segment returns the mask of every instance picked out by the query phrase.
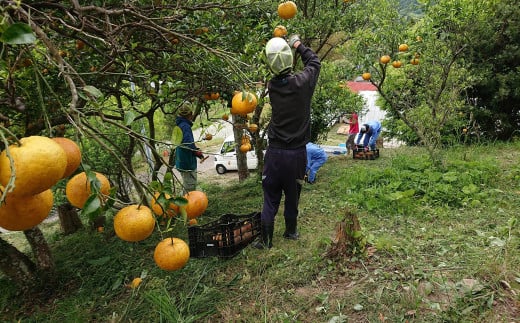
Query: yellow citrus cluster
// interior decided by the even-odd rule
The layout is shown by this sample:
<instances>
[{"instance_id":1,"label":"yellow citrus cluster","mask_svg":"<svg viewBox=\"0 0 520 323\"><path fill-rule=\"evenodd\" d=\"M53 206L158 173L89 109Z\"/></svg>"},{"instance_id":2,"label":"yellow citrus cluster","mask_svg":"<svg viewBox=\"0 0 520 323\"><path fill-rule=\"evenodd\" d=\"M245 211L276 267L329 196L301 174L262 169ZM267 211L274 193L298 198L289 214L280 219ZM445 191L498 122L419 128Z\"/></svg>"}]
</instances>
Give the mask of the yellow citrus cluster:
<instances>
[{"instance_id":1,"label":"yellow citrus cluster","mask_svg":"<svg viewBox=\"0 0 520 323\"><path fill-rule=\"evenodd\" d=\"M39 224L48 216L53 204L53 195L51 189L58 181L70 175L79 167L81 160L81 151L75 142L66 138L50 138L42 136L32 136L22 138L16 143L9 146L0 153L0 192L6 196L0 207L0 226L8 230L27 230ZM5 192L6 188L11 188L10 192Z\"/></svg>"}]
</instances>

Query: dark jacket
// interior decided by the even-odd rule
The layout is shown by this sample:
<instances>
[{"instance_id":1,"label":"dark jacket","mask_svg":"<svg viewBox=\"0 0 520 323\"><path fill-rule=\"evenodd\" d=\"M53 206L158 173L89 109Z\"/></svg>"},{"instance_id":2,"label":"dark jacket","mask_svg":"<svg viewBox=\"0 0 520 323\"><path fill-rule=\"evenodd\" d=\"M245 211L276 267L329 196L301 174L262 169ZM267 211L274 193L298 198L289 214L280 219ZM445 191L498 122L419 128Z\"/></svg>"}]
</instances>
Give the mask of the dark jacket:
<instances>
[{"instance_id":1,"label":"dark jacket","mask_svg":"<svg viewBox=\"0 0 520 323\"><path fill-rule=\"evenodd\" d=\"M269 145L274 148L293 149L304 147L310 140L310 123L311 101L317 82L320 71L321 65L319 58L310 48L300 44L296 50L300 55L305 67L303 71L296 73L292 73L275 77L268 82L268 92L272 108L272 117L269 125L268 132Z\"/></svg>"},{"instance_id":2,"label":"dark jacket","mask_svg":"<svg viewBox=\"0 0 520 323\"><path fill-rule=\"evenodd\" d=\"M191 171L197 169L197 162L195 153L199 149L194 145L194 140L193 133L191 128L193 123L189 120L183 117L179 116L176 119L176 123L178 127L182 130L183 135L181 145L176 147L175 156L175 166L178 170L185 171Z\"/></svg>"}]
</instances>

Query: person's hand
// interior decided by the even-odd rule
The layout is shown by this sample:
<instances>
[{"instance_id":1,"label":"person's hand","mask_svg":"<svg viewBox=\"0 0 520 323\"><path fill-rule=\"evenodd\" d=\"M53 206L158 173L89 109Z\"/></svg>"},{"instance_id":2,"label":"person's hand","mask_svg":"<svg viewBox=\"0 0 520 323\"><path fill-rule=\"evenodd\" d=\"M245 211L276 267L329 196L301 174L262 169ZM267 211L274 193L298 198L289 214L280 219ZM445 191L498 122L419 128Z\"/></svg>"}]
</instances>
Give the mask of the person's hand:
<instances>
[{"instance_id":1,"label":"person's hand","mask_svg":"<svg viewBox=\"0 0 520 323\"><path fill-rule=\"evenodd\" d=\"M293 48L296 42L301 42L300 37L300 36L296 34L293 34L289 36L288 41L287 41L291 49L292 48Z\"/></svg>"},{"instance_id":2,"label":"person's hand","mask_svg":"<svg viewBox=\"0 0 520 323\"><path fill-rule=\"evenodd\" d=\"M369 147L367 146L365 146L364 149L365 152L368 152L369 151Z\"/></svg>"},{"instance_id":3,"label":"person's hand","mask_svg":"<svg viewBox=\"0 0 520 323\"><path fill-rule=\"evenodd\" d=\"M195 152L195 156L198 158L203 159L204 157L202 151L198 150L196 151Z\"/></svg>"}]
</instances>

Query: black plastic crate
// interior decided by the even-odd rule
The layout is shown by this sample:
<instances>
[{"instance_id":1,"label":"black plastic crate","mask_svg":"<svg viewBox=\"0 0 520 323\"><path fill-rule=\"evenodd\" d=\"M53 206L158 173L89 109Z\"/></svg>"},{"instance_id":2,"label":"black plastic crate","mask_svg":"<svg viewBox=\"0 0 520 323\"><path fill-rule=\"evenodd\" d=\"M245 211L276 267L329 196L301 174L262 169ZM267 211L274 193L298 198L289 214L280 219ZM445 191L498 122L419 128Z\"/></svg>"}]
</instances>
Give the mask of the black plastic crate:
<instances>
[{"instance_id":1,"label":"black plastic crate","mask_svg":"<svg viewBox=\"0 0 520 323\"><path fill-rule=\"evenodd\" d=\"M250 214L244 215L225 214L218 219L204 225L188 227L188 233L190 253L190 257L196 258L200 258L216 256L223 258L230 258L235 256L240 251L252 242L255 238L261 234L260 212L255 212Z\"/></svg>"},{"instance_id":2,"label":"black plastic crate","mask_svg":"<svg viewBox=\"0 0 520 323\"><path fill-rule=\"evenodd\" d=\"M379 158L379 149L367 151L367 152L364 151L364 147L361 145L356 145L355 149L353 149L353 159L373 160L377 158Z\"/></svg>"}]
</instances>

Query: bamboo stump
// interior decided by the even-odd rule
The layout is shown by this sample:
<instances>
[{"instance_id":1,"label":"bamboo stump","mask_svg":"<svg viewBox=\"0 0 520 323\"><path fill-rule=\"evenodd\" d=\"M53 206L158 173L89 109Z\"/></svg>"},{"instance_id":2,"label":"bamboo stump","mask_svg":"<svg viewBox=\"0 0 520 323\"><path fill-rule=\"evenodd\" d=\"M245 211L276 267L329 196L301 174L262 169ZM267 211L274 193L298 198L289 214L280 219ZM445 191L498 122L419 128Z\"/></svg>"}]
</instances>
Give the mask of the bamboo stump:
<instances>
[{"instance_id":1,"label":"bamboo stump","mask_svg":"<svg viewBox=\"0 0 520 323\"><path fill-rule=\"evenodd\" d=\"M366 243L361 233L361 227L357 216L349 211L346 211L346 214L343 220L336 225L335 232L335 237L333 240L331 245L325 255L326 258L341 258L350 257L360 253L366 248L362 245Z\"/></svg>"}]
</instances>

